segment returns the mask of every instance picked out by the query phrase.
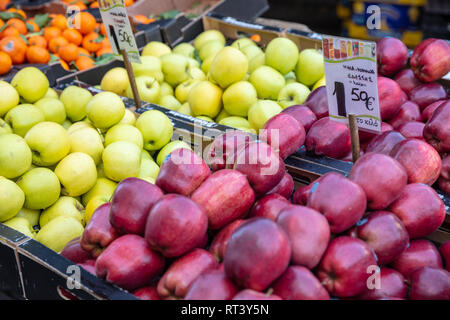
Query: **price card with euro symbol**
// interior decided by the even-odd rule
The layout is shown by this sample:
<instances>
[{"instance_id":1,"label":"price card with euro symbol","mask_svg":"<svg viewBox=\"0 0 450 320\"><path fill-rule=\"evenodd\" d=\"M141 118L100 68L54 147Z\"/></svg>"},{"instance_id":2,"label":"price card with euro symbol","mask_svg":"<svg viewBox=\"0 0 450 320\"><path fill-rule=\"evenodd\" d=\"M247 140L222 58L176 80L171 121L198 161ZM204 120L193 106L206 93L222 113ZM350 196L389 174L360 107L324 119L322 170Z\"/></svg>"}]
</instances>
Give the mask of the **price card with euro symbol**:
<instances>
[{"instance_id":1,"label":"price card with euro symbol","mask_svg":"<svg viewBox=\"0 0 450 320\"><path fill-rule=\"evenodd\" d=\"M348 122L348 114L355 114L358 128L362 130L377 133L381 132L381 120L378 96L377 79L376 43L374 42L323 35L322 41L325 67L327 93L330 117L334 120Z\"/></svg>"},{"instance_id":2,"label":"price card with euro symbol","mask_svg":"<svg viewBox=\"0 0 450 320\"><path fill-rule=\"evenodd\" d=\"M115 55L120 56L121 54L121 50L123 50L127 53L128 59L132 62L141 63L139 53L130 22L129 20L127 11L123 0L99 0L98 2L101 16L110 42Z\"/></svg>"}]
</instances>

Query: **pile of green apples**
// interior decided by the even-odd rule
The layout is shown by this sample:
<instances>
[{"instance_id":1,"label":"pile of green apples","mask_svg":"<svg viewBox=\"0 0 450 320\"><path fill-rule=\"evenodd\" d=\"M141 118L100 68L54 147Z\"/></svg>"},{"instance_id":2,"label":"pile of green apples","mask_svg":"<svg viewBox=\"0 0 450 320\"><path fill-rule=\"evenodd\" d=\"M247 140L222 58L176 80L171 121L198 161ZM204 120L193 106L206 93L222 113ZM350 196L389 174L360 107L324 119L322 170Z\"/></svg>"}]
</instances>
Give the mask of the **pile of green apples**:
<instances>
[{"instance_id":1,"label":"pile of green apples","mask_svg":"<svg viewBox=\"0 0 450 320\"><path fill-rule=\"evenodd\" d=\"M165 114L156 110L149 110L138 117L125 107L121 97L111 92L102 92L93 96L88 90L77 86L69 86L59 93L49 87L49 80L38 68L26 67L17 73L10 83L0 80L0 222L33 238L59 253L69 241L81 235L86 224L97 207L109 201L118 183L127 177L138 177L154 184L163 159L176 148L191 148L183 141L171 141L174 126ZM156 161L151 157L157 153Z\"/></svg>"},{"instance_id":2,"label":"pile of green apples","mask_svg":"<svg viewBox=\"0 0 450 320\"><path fill-rule=\"evenodd\" d=\"M297 45L288 38L278 37L269 42L264 50L248 37L239 38L227 47L224 35L219 30L207 30L198 35L192 43L181 43L172 49L166 44L154 41L147 44L142 51L141 62L132 64L140 99L181 113L257 134L268 119L290 106L302 104L307 98L311 91L325 84L323 55L315 49L305 49L299 52ZM108 71L102 78L99 88L132 98L132 91L126 70L118 66Z\"/></svg>"}]
</instances>

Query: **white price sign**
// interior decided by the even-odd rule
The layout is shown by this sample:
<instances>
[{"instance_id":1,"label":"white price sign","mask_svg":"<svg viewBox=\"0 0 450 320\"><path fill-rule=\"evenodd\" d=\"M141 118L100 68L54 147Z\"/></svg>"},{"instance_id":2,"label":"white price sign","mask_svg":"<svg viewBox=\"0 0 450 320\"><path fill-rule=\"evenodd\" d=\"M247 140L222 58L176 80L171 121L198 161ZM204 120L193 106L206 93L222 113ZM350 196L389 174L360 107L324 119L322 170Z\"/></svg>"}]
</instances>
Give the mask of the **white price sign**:
<instances>
[{"instance_id":1,"label":"white price sign","mask_svg":"<svg viewBox=\"0 0 450 320\"><path fill-rule=\"evenodd\" d=\"M377 71L376 44L375 42L344 38L324 35L322 41L325 66L326 84L330 118L347 123L349 114L355 114L357 121L357 127L365 131L376 132L381 132L381 121L378 96L377 81Z\"/></svg>"},{"instance_id":2,"label":"white price sign","mask_svg":"<svg viewBox=\"0 0 450 320\"><path fill-rule=\"evenodd\" d=\"M115 55L120 56L121 54L120 50L124 49L127 53L128 57L131 62L141 63L138 49L130 23L125 5L123 0L98 0L100 12L110 43Z\"/></svg>"}]
</instances>

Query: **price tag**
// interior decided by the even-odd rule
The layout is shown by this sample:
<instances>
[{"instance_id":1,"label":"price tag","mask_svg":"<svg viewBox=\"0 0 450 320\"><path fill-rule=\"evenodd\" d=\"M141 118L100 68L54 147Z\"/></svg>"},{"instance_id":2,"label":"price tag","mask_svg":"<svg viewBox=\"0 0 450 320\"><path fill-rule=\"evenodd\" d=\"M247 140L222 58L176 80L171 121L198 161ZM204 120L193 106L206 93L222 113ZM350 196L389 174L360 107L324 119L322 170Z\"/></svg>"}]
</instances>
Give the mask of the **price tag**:
<instances>
[{"instance_id":1,"label":"price tag","mask_svg":"<svg viewBox=\"0 0 450 320\"><path fill-rule=\"evenodd\" d=\"M120 56L122 49L126 51L128 57L131 62L141 63L139 53L132 29L129 20L126 8L123 0L98 0L100 12L110 43L115 55Z\"/></svg>"},{"instance_id":2,"label":"price tag","mask_svg":"<svg viewBox=\"0 0 450 320\"><path fill-rule=\"evenodd\" d=\"M377 81L377 71L376 44L375 42L344 38L324 35L322 41L325 65L326 84L330 118L347 123L349 114L355 114L358 128L370 132L381 132L381 121L378 96Z\"/></svg>"}]
</instances>

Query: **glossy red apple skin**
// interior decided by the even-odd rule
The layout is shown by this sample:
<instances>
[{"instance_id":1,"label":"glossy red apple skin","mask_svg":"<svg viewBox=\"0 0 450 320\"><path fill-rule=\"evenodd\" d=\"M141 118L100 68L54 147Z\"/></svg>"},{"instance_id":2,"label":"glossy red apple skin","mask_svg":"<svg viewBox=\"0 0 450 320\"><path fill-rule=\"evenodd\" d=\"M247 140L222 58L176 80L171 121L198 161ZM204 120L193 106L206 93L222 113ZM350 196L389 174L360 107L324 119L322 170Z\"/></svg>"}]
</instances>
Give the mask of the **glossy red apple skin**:
<instances>
[{"instance_id":1,"label":"glossy red apple skin","mask_svg":"<svg viewBox=\"0 0 450 320\"><path fill-rule=\"evenodd\" d=\"M282 229L274 222L268 219L262 218L251 218L236 229L229 240L224 259L224 266L226 275L240 287L252 289L258 291L263 291L276 279L285 271L291 258L291 249L288 237Z\"/></svg>"},{"instance_id":2,"label":"glossy red apple skin","mask_svg":"<svg viewBox=\"0 0 450 320\"><path fill-rule=\"evenodd\" d=\"M424 83L417 78L416 76L415 78L414 72L410 69L404 69L396 74L394 78L394 80L398 83L400 87L405 93L409 95L410 91L416 87Z\"/></svg>"},{"instance_id":3,"label":"glossy red apple skin","mask_svg":"<svg viewBox=\"0 0 450 320\"><path fill-rule=\"evenodd\" d=\"M371 248L362 240L346 236L340 236L331 241L320 263L316 274L321 282L330 294L339 298L352 297L361 294L367 287L367 280L370 274L367 268L378 265Z\"/></svg>"},{"instance_id":4,"label":"glossy red apple skin","mask_svg":"<svg viewBox=\"0 0 450 320\"><path fill-rule=\"evenodd\" d=\"M410 60L410 64L413 71L417 78L425 82L430 82L438 80L447 74L450 69L450 45L445 40L432 38L429 38L422 41L414 50Z\"/></svg>"},{"instance_id":5,"label":"glossy red apple skin","mask_svg":"<svg viewBox=\"0 0 450 320\"><path fill-rule=\"evenodd\" d=\"M413 102L417 104L420 108L422 110L430 104L440 100L446 99L446 91L442 85L438 83L426 83L421 85L420 85L412 90L409 95L409 99Z\"/></svg>"},{"instance_id":6,"label":"glossy red apple skin","mask_svg":"<svg viewBox=\"0 0 450 320\"><path fill-rule=\"evenodd\" d=\"M135 234L126 234L113 241L100 255L96 261L95 267L97 276L117 285L127 290L132 290L147 285L151 280L162 272L164 267L165 261L162 255L150 249L149 245L145 239Z\"/></svg>"},{"instance_id":7,"label":"glossy red apple skin","mask_svg":"<svg viewBox=\"0 0 450 320\"><path fill-rule=\"evenodd\" d=\"M406 186L396 200L390 205L388 210L397 215L403 223L408 231L410 238L414 239L427 236L436 230L443 222L445 218L445 206L442 200L433 188L421 183L413 183Z\"/></svg>"},{"instance_id":8,"label":"glossy red apple skin","mask_svg":"<svg viewBox=\"0 0 450 320\"><path fill-rule=\"evenodd\" d=\"M297 265L301 265L311 269L317 266L327 247L330 239L330 228L327 219L319 212L308 207L296 205L291 205L281 211L276 221L279 226L285 231L291 244L292 253L291 258L291 263Z\"/></svg>"},{"instance_id":9,"label":"glossy red apple skin","mask_svg":"<svg viewBox=\"0 0 450 320\"><path fill-rule=\"evenodd\" d=\"M393 213L386 211L375 211L361 221L361 223L358 223L355 232L357 237L367 243L374 251L377 257L379 265L385 265L393 261L405 250L409 243L409 235L405 227L399 218Z\"/></svg>"},{"instance_id":10,"label":"glossy red apple skin","mask_svg":"<svg viewBox=\"0 0 450 320\"><path fill-rule=\"evenodd\" d=\"M95 265L96 261L95 259L89 259L91 260L87 260L82 263L78 263L78 265L90 273L94 275L96 275Z\"/></svg>"},{"instance_id":11,"label":"glossy red apple skin","mask_svg":"<svg viewBox=\"0 0 450 320\"><path fill-rule=\"evenodd\" d=\"M254 205L249 215L251 217L261 217L269 219L273 221L276 221L281 211L291 204L286 198L285 198L278 194L271 194L263 197L259 199Z\"/></svg>"},{"instance_id":12,"label":"glossy red apple skin","mask_svg":"<svg viewBox=\"0 0 450 320\"><path fill-rule=\"evenodd\" d=\"M246 221L242 219L238 219L226 226L217 233L214 237L209 248L209 252L211 252L219 262L223 261L226 249L230 238L233 233L240 225Z\"/></svg>"},{"instance_id":13,"label":"glossy red apple skin","mask_svg":"<svg viewBox=\"0 0 450 320\"><path fill-rule=\"evenodd\" d=\"M362 187L367 197L367 205L370 210L381 210L389 206L400 194L407 182L407 173L401 164L394 159L386 155L379 153L368 153L363 156L355 163L350 171L349 179Z\"/></svg>"},{"instance_id":14,"label":"glossy red apple skin","mask_svg":"<svg viewBox=\"0 0 450 320\"><path fill-rule=\"evenodd\" d=\"M379 76L377 80L379 100L380 113L382 121L386 121L392 119L396 115L404 101L402 90L398 84L393 80L387 77Z\"/></svg>"},{"instance_id":15,"label":"glossy red apple skin","mask_svg":"<svg viewBox=\"0 0 450 320\"><path fill-rule=\"evenodd\" d=\"M131 233L140 235L144 235L146 221L148 214L154 203L164 195L160 188L144 180L136 178L126 178L118 184L111 199L110 222L113 227L121 234L126 234Z\"/></svg>"},{"instance_id":16,"label":"glossy red apple skin","mask_svg":"<svg viewBox=\"0 0 450 320\"><path fill-rule=\"evenodd\" d=\"M134 295L140 299L143 300L161 300L157 292L156 287L156 286L152 285L154 286L146 286L138 289L133 292L133 296Z\"/></svg>"},{"instance_id":17,"label":"glossy red apple skin","mask_svg":"<svg viewBox=\"0 0 450 320\"><path fill-rule=\"evenodd\" d=\"M390 77L394 75L399 71L404 68L408 61L408 50L404 43L400 40L395 38L390 37L386 37L377 41L377 50L378 72L382 75Z\"/></svg>"},{"instance_id":18,"label":"glossy red apple skin","mask_svg":"<svg viewBox=\"0 0 450 320\"><path fill-rule=\"evenodd\" d=\"M350 132L347 126L343 123L332 120L328 117L324 117L313 124L306 137L306 149L311 152L313 152L317 155L322 155L337 159L344 157L351 149L351 143Z\"/></svg>"},{"instance_id":19,"label":"glossy red apple skin","mask_svg":"<svg viewBox=\"0 0 450 320\"><path fill-rule=\"evenodd\" d=\"M445 179L442 177L440 177L437 182L438 186L439 189L443 192L448 195L450 195L450 180Z\"/></svg>"},{"instance_id":20,"label":"glossy red apple skin","mask_svg":"<svg viewBox=\"0 0 450 320\"><path fill-rule=\"evenodd\" d=\"M393 269L389 268L380 268L380 289L375 288L371 289L366 288L365 292L358 296L360 300L370 300L393 299L391 298L400 299L407 299L408 289L405 280L401 273Z\"/></svg>"},{"instance_id":21,"label":"glossy red apple skin","mask_svg":"<svg viewBox=\"0 0 450 320\"><path fill-rule=\"evenodd\" d=\"M157 285L157 292L161 299L166 300L182 299L186 294L190 286L195 279L205 271L218 268L218 263L214 256L206 250L197 248L174 261L164 273Z\"/></svg>"},{"instance_id":22,"label":"glossy red apple skin","mask_svg":"<svg viewBox=\"0 0 450 320\"><path fill-rule=\"evenodd\" d=\"M257 197L259 197L265 194L275 187L282 179L286 171L283 160L276 151L275 151L267 144L263 142L256 142L251 142L240 151L236 158L234 169L240 172L246 176Z\"/></svg>"},{"instance_id":23,"label":"glossy red apple skin","mask_svg":"<svg viewBox=\"0 0 450 320\"><path fill-rule=\"evenodd\" d=\"M415 103L411 101L406 101L406 102L402 104L399 111L389 122L390 125L397 131L398 127L405 123L412 121L421 121L422 119L421 112L419 106Z\"/></svg>"},{"instance_id":24,"label":"glossy red apple skin","mask_svg":"<svg viewBox=\"0 0 450 320\"><path fill-rule=\"evenodd\" d=\"M413 272L411 276L410 300L450 300L450 274L447 270L435 268L427 267L423 267Z\"/></svg>"},{"instance_id":25,"label":"glossy red apple skin","mask_svg":"<svg viewBox=\"0 0 450 320\"><path fill-rule=\"evenodd\" d=\"M327 91L325 86L321 86L312 91L304 103L316 116L318 120L324 117L328 117L329 114L328 105Z\"/></svg>"},{"instance_id":26,"label":"glossy red apple skin","mask_svg":"<svg viewBox=\"0 0 450 320\"><path fill-rule=\"evenodd\" d=\"M442 260L438 250L435 245L431 242L425 239L419 239L411 241L409 247L406 248L402 253L392 264L393 268L398 271L407 279L411 276L414 271L423 267L426 266L437 268L442 268Z\"/></svg>"},{"instance_id":27,"label":"glossy red apple skin","mask_svg":"<svg viewBox=\"0 0 450 320\"><path fill-rule=\"evenodd\" d=\"M172 151L169 156L162 164L155 184L159 187L166 193L176 193L181 195L188 196L211 174L211 171L203 159L190 150L183 148Z\"/></svg>"},{"instance_id":28,"label":"glossy red apple skin","mask_svg":"<svg viewBox=\"0 0 450 320\"><path fill-rule=\"evenodd\" d=\"M430 144L440 153L446 153L450 151L450 100L445 101L447 102L441 104L434 112L430 119L426 123L423 134L426 141Z\"/></svg>"},{"instance_id":29,"label":"glossy red apple skin","mask_svg":"<svg viewBox=\"0 0 450 320\"><path fill-rule=\"evenodd\" d=\"M287 172L286 171L281 181L272 189L268 192L267 191L266 195L273 194L278 194L284 197L289 200L291 199L292 194L294 190L294 182L292 176Z\"/></svg>"},{"instance_id":30,"label":"glossy red apple skin","mask_svg":"<svg viewBox=\"0 0 450 320\"><path fill-rule=\"evenodd\" d=\"M389 155L395 145L402 141L406 139L402 134L397 131L388 131L381 134L377 136L370 142L365 151L367 153L371 152L380 153L387 155Z\"/></svg>"},{"instance_id":31,"label":"glossy red apple skin","mask_svg":"<svg viewBox=\"0 0 450 320\"><path fill-rule=\"evenodd\" d=\"M367 131L359 130L359 135L360 143L362 143L362 144L370 142L373 138L377 137L380 134L368 132ZM386 122L382 122L381 127L381 133L385 133L383 132L394 130L393 126L390 124Z\"/></svg>"},{"instance_id":32,"label":"glossy red apple skin","mask_svg":"<svg viewBox=\"0 0 450 320\"><path fill-rule=\"evenodd\" d=\"M436 109L443 103L447 101L448 100L439 100L432 103L423 109L422 114L422 121L425 123L430 119Z\"/></svg>"},{"instance_id":33,"label":"glossy red apple skin","mask_svg":"<svg viewBox=\"0 0 450 320\"><path fill-rule=\"evenodd\" d=\"M448 271L450 271L450 240L447 241L439 247L439 251L444 261L445 265L445 269Z\"/></svg>"},{"instance_id":34,"label":"glossy red apple skin","mask_svg":"<svg viewBox=\"0 0 450 320\"><path fill-rule=\"evenodd\" d=\"M282 300L278 295L272 294L268 295L254 290L249 289L245 289L240 291L234 296L232 300Z\"/></svg>"},{"instance_id":35,"label":"glossy red apple skin","mask_svg":"<svg viewBox=\"0 0 450 320\"><path fill-rule=\"evenodd\" d=\"M296 189L292 197L292 203L295 204L306 206L308 201L308 198L313 187L313 186L318 185L313 182L310 184L305 186L301 186ZM316 183L320 178L315 181Z\"/></svg>"},{"instance_id":36,"label":"glossy red apple skin","mask_svg":"<svg viewBox=\"0 0 450 320\"><path fill-rule=\"evenodd\" d=\"M301 148L305 141L306 133L304 128L292 115L281 113L269 119L264 125L262 129L259 133L259 139L265 142L278 152L280 156L283 160Z\"/></svg>"},{"instance_id":37,"label":"glossy red apple skin","mask_svg":"<svg viewBox=\"0 0 450 320\"><path fill-rule=\"evenodd\" d=\"M344 157L339 159L339 160L347 162L353 162L353 155L352 151L350 152ZM364 151L362 150L360 150L360 156L361 158L364 154Z\"/></svg>"},{"instance_id":38,"label":"glossy red apple skin","mask_svg":"<svg viewBox=\"0 0 450 320\"><path fill-rule=\"evenodd\" d=\"M93 259L92 255L87 251L82 248L80 243L81 241L81 236L76 238L75 238L67 243L64 248L60 253L63 256L74 263L82 263L88 260Z\"/></svg>"},{"instance_id":39,"label":"glossy red apple skin","mask_svg":"<svg viewBox=\"0 0 450 320\"><path fill-rule=\"evenodd\" d=\"M194 280L183 300L231 300L236 294L239 290L237 286L230 280L226 277L223 271L216 269L207 271L202 274Z\"/></svg>"},{"instance_id":40,"label":"glossy red apple skin","mask_svg":"<svg viewBox=\"0 0 450 320\"><path fill-rule=\"evenodd\" d=\"M87 225L86 225L82 235L81 242L81 247L85 250L91 253L92 257L97 258L105 249L110 243L120 236L120 235L116 230L110 223L110 213L111 203L105 203L98 207L93 214Z\"/></svg>"},{"instance_id":41,"label":"glossy red apple skin","mask_svg":"<svg viewBox=\"0 0 450 320\"><path fill-rule=\"evenodd\" d=\"M282 113L285 113L290 115L294 117L304 128L306 133L307 133L314 122L317 121L317 117L313 111L308 107L304 105L295 105L287 108L282 111Z\"/></svg>"},{"instance_id":42,"label":"glossy red apple skin","mask_svg":"<svg viewBox=\"0 0 450 320\"><path fill-rule=\"evenodd\" d=\"M332 172L326 174L314 182L308 197L307 206L320 212L326 217L330 226L331 233L340 233L348 229L361 219L365 212L367 204L367 199L364 190L357 184L337 173Z\"/></svg>"},{"instance_id":43,"label":"glossy red apple skin","mask_svg":"<svg viewBox=\"0 0 450 320\"><path fill-rule=\"evenodd\" d=\"M253 204L255 200L255 194L250 185L245 175L236 170L228 169L223 169L215 172L204 181L196 190L192 195L191 199L204 208L208 217L208 228L215 230L223 227L235 220L245 217Z\"/></svg>"},{"instance_id":44,"label":"glossy red apple skin","mask_svg":"<svg viewBox=\"0 0 450 320\"><path fill-rule=\"evenodd\" d=\"M409 138L398 143L390 152L390 156L397 160L406 170L408 177L408 183L422 183L431 185L438 179L442 164L442 163L439 153L429 144L422 140L411 138Z\"/></svg>"},{"instance_id":45,"label":"glossy red apple skin","mask_svg":"<svg viewBox=\"0 0 450 320\"><path fill-rule=\"evenodd\" d=\"M274 294L285 300L329 300L330 297L328 292L312 272L307 268L302 266L292 265L286 269L286 271L276 280L272 286Z\"/></svg>"},{"instance_id":46,"label":"glossy red apple skin","mask_svg":"<svg viewBox=\"0 0 450 320\"><path fill-rule=\"evenodd\" d=\"M442 166L440 174L444 179L450 180L450 154L446 156L442 159Z\"/></svg>"},{"instance_id":47,"label":"glossy red apple skin","mask_svg":"<svg viewBox=\"0 0 450 320\"><path fill-rule=\"evenodd\" d=\"M412 138L422 140L424 140L423 136L423 132L425 125L423 122L415 121L412 121L401 124L397 129L401 134L407 138Z\"/></svg>"},{"instance_id":48,"label":"glossy red apple skin","mask_svg":"<svg viewBox=\"0 0 450 320\"><path fill-rule=\"evenodd\" d=\"M208 218L204 209L194 201L184 196L176 194L167 194L157 202L153 206L148 216L145 231L145 238L152 249L159 252L166 257L171 258L181 256L196 247L205 236L208 226Z\"/></svg>"}]
</instances>

